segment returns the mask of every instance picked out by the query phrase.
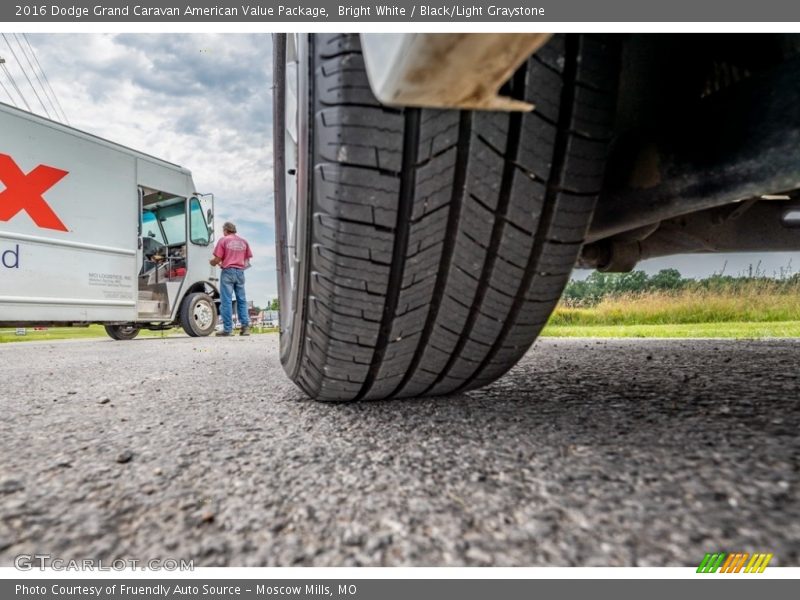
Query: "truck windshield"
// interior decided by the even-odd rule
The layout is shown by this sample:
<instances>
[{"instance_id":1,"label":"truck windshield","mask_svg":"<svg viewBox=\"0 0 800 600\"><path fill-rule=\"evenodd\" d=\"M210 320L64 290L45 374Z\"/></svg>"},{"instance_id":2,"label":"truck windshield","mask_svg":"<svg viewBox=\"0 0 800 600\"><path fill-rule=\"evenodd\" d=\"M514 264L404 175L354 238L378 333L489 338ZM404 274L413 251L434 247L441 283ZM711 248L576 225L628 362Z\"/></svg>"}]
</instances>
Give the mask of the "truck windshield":
<instances>
[{"instance_id":1,"label":"truck windshield","mask_svg":"<svg viewBox=\"0 0 800 600\"><path fill-rule=\"evenodd\" d=\"M165 245L166 244L160 227L159 226L156 214L153 210L145 209L142 216L142 227L143 237L150 237Z\"/></svg>"},{"instance_id":2,"label":"truck windshield","mask_svg":"<svg viewBox=\"0 0 800 600\"><path fill-rule=\"evenodd\" d=\"M186 199L181 197L173 197L163 200L160 193L157 202L152 202L142 210L142 236L152 238L163 245L172 246L186 244Z\"/></svg>"}]
</instances>

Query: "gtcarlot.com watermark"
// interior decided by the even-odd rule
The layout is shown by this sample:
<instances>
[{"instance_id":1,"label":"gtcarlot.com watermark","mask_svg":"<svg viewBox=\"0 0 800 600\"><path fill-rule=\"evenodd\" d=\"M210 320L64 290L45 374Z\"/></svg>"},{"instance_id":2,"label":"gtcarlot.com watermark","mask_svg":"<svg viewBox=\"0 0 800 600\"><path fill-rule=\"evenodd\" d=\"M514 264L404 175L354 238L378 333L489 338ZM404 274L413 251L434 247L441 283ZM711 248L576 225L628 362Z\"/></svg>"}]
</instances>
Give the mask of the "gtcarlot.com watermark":
<instances>
[{"instance_id":1,"label":"gtcarlot.com watermark","mask_svg":"<svg viewBox=\"0 0 800 600\"><path fill-rule=\"evenodd\" d=\"M117 559L106 561L99 559L63 559L47 554L22 554L15 557L14 564L15 568L22 571L28 571L36 569L43 570L66 571L108 571L143 570L160 571L194 571L194 560L168 558L143 560L137 559Z\"/></svg>"}]
</instances>

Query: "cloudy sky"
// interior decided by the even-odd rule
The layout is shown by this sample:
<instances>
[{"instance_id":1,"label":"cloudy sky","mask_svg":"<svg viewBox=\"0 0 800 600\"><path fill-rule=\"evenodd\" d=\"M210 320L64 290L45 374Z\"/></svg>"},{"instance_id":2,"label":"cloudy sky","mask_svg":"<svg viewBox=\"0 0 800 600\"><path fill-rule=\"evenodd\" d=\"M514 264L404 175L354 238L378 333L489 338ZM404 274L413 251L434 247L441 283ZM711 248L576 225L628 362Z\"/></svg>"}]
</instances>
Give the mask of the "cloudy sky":
<instances>
[{"instance_id":1,"label":"cloudy sky","mask_svg":"<svg viewBox=\"0 0 800 600\"><path fill-rule=\"evenodd\" d=\"M272 169L271 39L268 34L245 35L179 34L27 34L29 40L72 126L191 169L198 192L214 192L218 234L222 222L232 220L252 245L255 258L248 276L248 298L261 306L277 295L274 260ZM6 43L10 42L23 66L28 66L17 43L25 40L5 33L6 39L0 38L0 53L35 113L44 113ZM0 88L0 101L9 102L5 92ZM27 68L35 87L38 83Z\"/></svg>"},{"instance_id":2,"label":"cloudy sky","mask_svg":"<svg viewBox=\"0 0 800 600\"><path fill-rule=\"evenodd\" d=\"M215 193L217 228L227 219L237 223L240 232L251 242L256 256L252 270L248 272L248 297L260 305L277 296L274 260L273 200L272 195L271 39L268 34L109 34L31 34L27 35L72 125L78 128L174 162L192 170L198 191ZM676 267L687 277L701 277L723 271L728 274L745 273L751 265L767 275L779 274L782 268L800 269L800 256L788 253L675 256L642 262L638 267L653 273L662 268ZM9 50L7 41L24 63L18 43L25 39L8 34L0 40L0 57L7 58L9 68L36 112L43 113ZM585 277L589 271L577 271L576 277ZM0 100L9 101L0 88Z\"/></svg>"}]
</instances>

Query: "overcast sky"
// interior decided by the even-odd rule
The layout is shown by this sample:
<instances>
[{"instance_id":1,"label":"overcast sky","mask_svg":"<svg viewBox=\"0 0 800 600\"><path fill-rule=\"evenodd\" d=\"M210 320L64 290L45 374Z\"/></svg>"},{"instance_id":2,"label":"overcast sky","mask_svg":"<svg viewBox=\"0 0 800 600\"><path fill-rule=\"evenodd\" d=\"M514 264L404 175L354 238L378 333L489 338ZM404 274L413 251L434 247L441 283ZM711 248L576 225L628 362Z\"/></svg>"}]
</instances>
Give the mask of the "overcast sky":
<instances>
[{"instance_id":1,"label":"overcast sky","mask_svg":"<svg viewBox=\"0 0 800 600\"><path fill-rule=\"evenodd\" d=\"M248 299L262 306L277 294L275 281L272 188L271 38L268 34L247 35L177 34L27 34L29 40L72 126L191 169L197 191L215 193L217 237L224 220L236 222L240 234L250 241L255 257L247 276ZM10 52L5 39L0 38L0 57L6 58L16 81L36 113L44 113ZM6 34L20 62L27 66L17 42L25 40ZM3 103L9 99L0 88ZM27 69L34 84L39 85Z\"/></svg>"},{"instance_id":2,"label":"overcast sky","mask_svg":"<svg viewBox=\"0 0 800 600\"><path fill-rule=\"evenodd\" d=\"M251 242L256 259L252 270L248 272L248 297L261 306L276 295L272 190L271 41L269 34L109 34L31 34L27 35L72 125L191 169L198 191L215 193L217 229L225 219L236 222L242 235ZM779 274L782 268L800 269L798 255L788 253L675 256L646 261L637 266L651 272L670 267L678 268L685 277L702 277L721 271L733 275L746 272L751 265L767 275ZM0 39L0 57L4 57L35 112L42 113L23 75L13 60L4 39ZM22 62L22 57L15 37L5 34ZM589 271L576 271L576 277L585 277Z\"/></svg>"}]
</instances>

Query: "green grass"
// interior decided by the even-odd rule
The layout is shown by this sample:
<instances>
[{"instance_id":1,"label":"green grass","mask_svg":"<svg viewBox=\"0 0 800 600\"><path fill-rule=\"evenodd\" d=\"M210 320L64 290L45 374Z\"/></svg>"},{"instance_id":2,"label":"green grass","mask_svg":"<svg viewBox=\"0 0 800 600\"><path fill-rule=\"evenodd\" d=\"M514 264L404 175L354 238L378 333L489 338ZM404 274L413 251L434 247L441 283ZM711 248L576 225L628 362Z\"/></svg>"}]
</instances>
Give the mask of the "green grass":
<instances>
[{"instance_id":1,"label":"green grass","mask_svg":"<svg viewBox=\"0 0 800 600\"><path fill-rule=\"evenodd\" d=\"M696 286L672 292L668 291L609 295L593 306L558 305L542 335L554 337L637 337L660 338L765 338L800 337L800 290L795 286L781 287L779 281L755 281L735 287L706 289Z\"/></svg>"},{"instance_id":2,"label":"green grass","mask_svg":"<svg viewBox=\"0 0 800 600\"><path fill-rule=\"evenodd\" d=\"M684 291L676 294L658 293L609 297L592 307L575 307L559 306L551 318L550 324L587 326L602 325L631 325L688 324L740 322L780 322L800 320L800 294L750 293L728 293L693 291Z\"/></svg>"},{"instance_id":3,"label":"green grass","mask_svg":"<svg viewBox=\"0 0 800 600\"><path fill-rule=\"evenodd\" d=\"M57 327L38 330L31 328L26 328L26 336L16 336L16 329L0 329L0 343L5 343L31 341L47 341L67 339L79 339L108 338L102 325L91 325L87 327ZM174 328L166 331L155 331L143 330L139 333L139 337L187 337L181 328ZM256 334L277 332L277 328L261 330L256 327L252 332Z\"/></svg>"},{"instance_id":4,"label":"green grass","mask_svg":"<svg viewBox=\"0 0 800 600\"><path fill-rule=\"evenodd\" d=\"M545 337L640 337L663 338L763 338L800 337L800 290L799 286L782 288L776 282L760 281L734 288L716 289L688 288L673 292L655 292L609 296L593 306L558 306L543 333ZM13 329L0 330L0 343L23 341L106 337L104 330L99 324L83 328L55 328L39 331L29 328L26 336L16 336ZM140 336L159 337L186 336L179 328L162 332L141 331ZM263 330L264 334L277 330Z\"/></svg>"},{"instance_id":5,"label":"green grass","mask_svg":"<svg viewBox=\"0 0 800 600\"><path fill-rule=\"evenodd\" d=\"M25 341L44 341L64 339L73 339L88 338L107 337L103 327L98 325L92 325L88 327L71 327L49 328L42 330L36 330L32 328L25 328L26 335L18 337L15 333L16 329L0 329L0 343L18 342Z\"/></svg>"},{"instance_id":6,"label":"green grass","mask_svg":"<svg viewBox=\"0 0 800 600\"><path fill-rule=\"evenodd\" d=\"M593 306L568 306L563 303L557 307L542 335L553 337L627 337L650 338L742 338L747 339L800 337L800 290L795 288L781 289L773 282L756 282L736 288L707 290L696 287L673 292L654 292L608 296Z\"/></svg>"},{"instance_id":7,"label":"green grass","mask_svg":"<svg viewBox=\"0 0 800 600\"><path fill-rule=\"evenodd\" d=\"M542 337L584 337L607 338L629 337L634 338L724 338L747 339L778 338L800 338L800 320L794 321L756 322L726 322L666 324L610 325L560 325L548 324L542 332Z\"/></svg>"}]
</instances>

